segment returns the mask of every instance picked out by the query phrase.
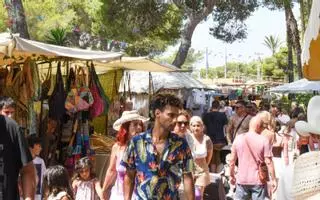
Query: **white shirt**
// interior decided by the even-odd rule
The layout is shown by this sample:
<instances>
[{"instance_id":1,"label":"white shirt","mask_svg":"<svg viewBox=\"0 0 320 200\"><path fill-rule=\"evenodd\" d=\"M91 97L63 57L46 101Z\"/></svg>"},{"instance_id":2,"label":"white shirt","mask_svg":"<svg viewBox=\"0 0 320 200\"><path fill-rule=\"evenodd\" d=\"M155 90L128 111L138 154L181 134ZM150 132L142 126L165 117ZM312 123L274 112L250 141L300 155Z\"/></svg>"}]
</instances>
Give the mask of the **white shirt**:
<instances>
[{"instance_id":1,"label":"white shirt","mask_svg":"<svg viewBox=\"0 0 320 200\"><path fill-rule=\"evenodd\" d=\"M42 188L43 178L46 168L45 164L43 159L37 156L33 159L33 163L36 169L37 175L37 184L36 191L35 200L41 200L42 194Z\"/></svg>"}]
</instances>

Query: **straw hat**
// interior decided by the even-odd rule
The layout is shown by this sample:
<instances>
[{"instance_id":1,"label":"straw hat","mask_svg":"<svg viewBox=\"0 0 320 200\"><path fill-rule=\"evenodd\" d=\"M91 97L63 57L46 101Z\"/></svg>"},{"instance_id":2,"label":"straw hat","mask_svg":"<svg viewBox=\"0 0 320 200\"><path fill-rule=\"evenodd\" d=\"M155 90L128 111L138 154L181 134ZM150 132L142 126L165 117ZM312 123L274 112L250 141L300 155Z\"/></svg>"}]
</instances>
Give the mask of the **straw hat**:
<instances>
[{"instance_id":1,"label":"straw hat","mask_svg":"<svg viewBox=\"0 0 320 200\"><path fill-rule=\"evenodd\" d=\"M319 122L320 118L320 96L315 96L310 99L307 110L307 118L308 122L302 121L297 121L295 124L295 128L298 133L303 136L308 136L311 134L309 133L320 135L320 126Z\"/></svg>"},{"instance_id":2,"label":"straw hat","mask_svg":"<svg viewBox=\"0 0 320 200\"><path fill-rule=\"evenodd\" d=\"M140 121L145 122L149 120L150 119L140 115L139 114L137 110L133 110L131 111L124 111L122 114L121 118L120 118L114 122L113 127L116 131L120 131L119 130L122 124L126 123L127 122L137 120L142 120Z\"/></svg>"},{"instance_id":3,"label":"straw hat","mask_svg":"<svg viewBox=\"0 0 320 200\"><path fill-rule=\"evenodd\" d=\"M294 164L294 172L293 177L292 194L294 198L295 199L300 200L309 199L307 200L314 199L320 199L320 183L319 185L320 179L320 152L318 151L312 151L314 152L309 152L302 155L298 157Z\"/></svg>"}]
</instances>

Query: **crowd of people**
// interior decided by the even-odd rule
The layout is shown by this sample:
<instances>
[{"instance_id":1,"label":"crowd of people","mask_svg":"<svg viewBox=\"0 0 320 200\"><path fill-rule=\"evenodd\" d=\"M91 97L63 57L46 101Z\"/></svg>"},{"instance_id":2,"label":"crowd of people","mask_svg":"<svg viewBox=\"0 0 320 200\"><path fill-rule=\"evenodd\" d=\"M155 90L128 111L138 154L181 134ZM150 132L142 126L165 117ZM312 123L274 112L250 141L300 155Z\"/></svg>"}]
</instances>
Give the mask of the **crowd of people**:
<instances>
[{"instance_id":1,"label":"crowd of people","mask_svg":"<svg viewBox=\"0 0 320 200\"><path fill-rule=\"evenodd\" d=\"M112 126L117 132L116 141L112 148L108 169L104 180L100 180L96 177L93 162L87 157L82 158L76 162L73 177L69 177L67 170L61 165L51 166L46 169L44 162L40 157L41 147L41 140L32 134L25 140L17 124L11 118L14 113L14 102L9 98L0 98L0 130L5 130L0 136L0 199L37 199L60 200L84 200L107 199L116 200L127 199L204 199L205 188L210 184L210 173L221 174L225 175L227 199L291 199L288 189L282 189L281 180L278 190L278 183L288 167L293 165L295 160L298 156L307 152L319 150L320 140L317 134L318 129L307 125L305 111L294 104L289 114L277 104L257 106L254 102L239 100L231 107L227 102L214 100L209 111L201 116L192 116L190 112L183 110L182 100L171 94L157 94L150 103L153 121L150 129L146 129L149 119L142 116L135 110L131 111L124 111L121 117ZM229 148L231 152L225 156L222 152ZM310 112L308 107L308 121Z\"/></svg>"}]
</instances>

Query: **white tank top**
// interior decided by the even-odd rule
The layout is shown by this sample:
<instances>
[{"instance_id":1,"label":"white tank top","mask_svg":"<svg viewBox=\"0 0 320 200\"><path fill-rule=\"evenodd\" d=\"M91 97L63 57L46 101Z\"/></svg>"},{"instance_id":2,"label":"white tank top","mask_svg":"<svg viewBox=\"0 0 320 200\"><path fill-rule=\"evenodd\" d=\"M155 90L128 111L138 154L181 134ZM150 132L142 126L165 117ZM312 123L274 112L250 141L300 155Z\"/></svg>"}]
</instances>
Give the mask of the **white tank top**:
<instances>
[{"instance_id":1,"label":"white tank top","mask_svg":"<svg viewBox=\"0 0 320 200\"><path fill-rule=\"evenodd\" d=\"M207 156L206 136L206 135L203 136L203 140L201 144L194 136L191 132L190 134L188 134L186 138L189 146L191 150L193 158L196 159L202 158L206 158Z\"/></svg>"}]
</instances>

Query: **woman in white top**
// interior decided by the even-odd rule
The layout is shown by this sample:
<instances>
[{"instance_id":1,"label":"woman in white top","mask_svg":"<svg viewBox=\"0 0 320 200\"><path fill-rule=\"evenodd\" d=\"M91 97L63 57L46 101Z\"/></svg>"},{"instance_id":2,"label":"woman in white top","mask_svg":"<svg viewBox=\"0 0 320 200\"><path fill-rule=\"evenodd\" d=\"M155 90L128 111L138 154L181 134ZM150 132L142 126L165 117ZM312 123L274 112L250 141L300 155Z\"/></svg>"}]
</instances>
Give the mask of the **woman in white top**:
<instances>
[{"instance_id":1,"label":"woman in white top","mask_svg":"<svg viewBox=\"0 0 320 200\"><path fill-rule=\"evenodd\" d=\"M211 140L208 136L204 134L204 125L202 119L198 116L193 116L190 120L190 125L191 133L187 135L186 139L187 139L190 149L191 149L195 165L195 174L194 172L195 180L195 186L200 190L201 194L201 199L203 199L203 195L205 187L210 183L209 169L208 166L211 160L212 156L213 145Z\"/></svg>"}]
</instances>

